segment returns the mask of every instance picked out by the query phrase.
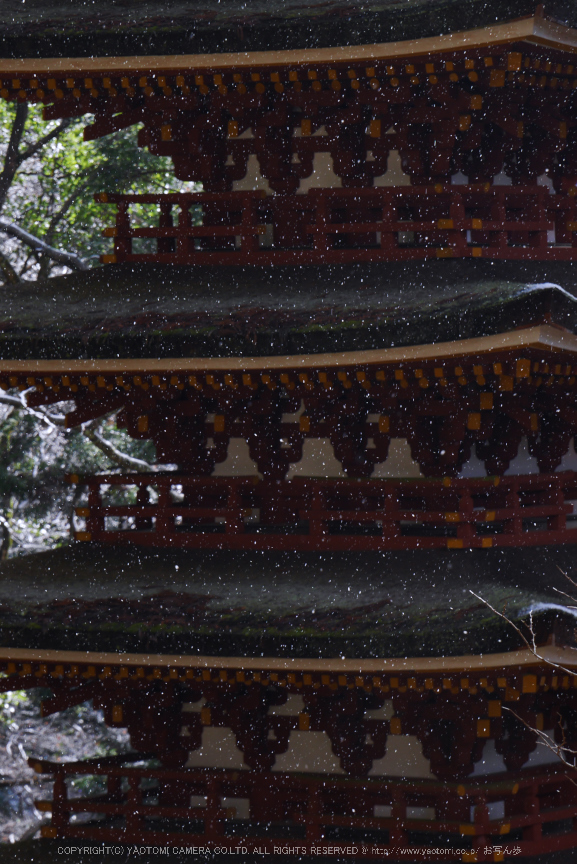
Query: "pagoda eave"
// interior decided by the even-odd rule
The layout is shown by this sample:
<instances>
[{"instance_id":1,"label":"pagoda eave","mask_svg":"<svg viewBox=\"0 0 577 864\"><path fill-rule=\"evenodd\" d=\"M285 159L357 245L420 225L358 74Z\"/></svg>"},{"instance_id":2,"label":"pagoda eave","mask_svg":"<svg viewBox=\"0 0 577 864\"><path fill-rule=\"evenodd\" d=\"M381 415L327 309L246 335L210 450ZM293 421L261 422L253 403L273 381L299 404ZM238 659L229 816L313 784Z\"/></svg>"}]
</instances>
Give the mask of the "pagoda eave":
<instances>
[{"instance_id":1,"label":"pagoda eave","mask_svg":"<svg viewBox=\"0 0 577 864\"><path fill-rule=\"evenodd\" d=\"M20 376L65 375L111 375L144 373L152 375L215 372L259 372L295 370L339 369L397 365L410 366L416 363L469 359L521 351L534 352L540 359L544 355L577 355L577 336L558 325L542 324L536 326L482 337L406 347L285 356L253 357L193 357L158 359L154 358L82 359L0 359L0 375L17 377L19 381L10 382L10 386L28 383L19 380Z\"/></svg>"},{"instance_id":2,"label":"pagoda eave","mask_svg":"<svg viewBox=\"0 0 577 864\"><path fill-rule=\"evenodd\" d=\"M539 17L529 17L477 29L425 38L373 44L279 51L257 51L210 54L174 55L144 55L113 57L67 58L58 57L38 59L28 58L0 58L0 75L15 76L26 74L37 76L47 74L63 76L78 75L114 75L166 73L216 72L225 70L262 69L286 66L293 68L330 64L369 63L386 60L419 58L483 48L489 49L513 43L528 43L563 52L573 52L577 47L577 36L574 29Z\"/></svg>"},{"instance_id":3,"label":"pagoda eave","mask_svg":"<svg viewBox=\"0 0 577 864\"><path fill-rule=\"evenodd\" d=\"M91 666L103 669L108 666L126 668L145 667L154 678L166 675L170 669L176 669L188 679L187 670L191 670L203 680L203 672L208 670L222 682L221 671L234 677L238 671L250 676L257 674L255 682L272 673L283 675L295 673L350 675L447 675L459 673L472 675L476 673L497 674L502 677L512 674L523 674L536 667L561 667L577 670L577 652L575 648L549 644L540 647L534 652L526 648L511 651L458 656L371 658L244 657L240 656L231 657L138 653L43 650L0 647L0 667L9 675L22 674L22 669L13 669L13 664L32 664L34 669L24 673L38 676L39 664L72 664L75 677L97 677L96 669L87 675L83 675ZM59 674L53 675L46 670L42 674L57 678Z\"/></svg>"}]
</instances>

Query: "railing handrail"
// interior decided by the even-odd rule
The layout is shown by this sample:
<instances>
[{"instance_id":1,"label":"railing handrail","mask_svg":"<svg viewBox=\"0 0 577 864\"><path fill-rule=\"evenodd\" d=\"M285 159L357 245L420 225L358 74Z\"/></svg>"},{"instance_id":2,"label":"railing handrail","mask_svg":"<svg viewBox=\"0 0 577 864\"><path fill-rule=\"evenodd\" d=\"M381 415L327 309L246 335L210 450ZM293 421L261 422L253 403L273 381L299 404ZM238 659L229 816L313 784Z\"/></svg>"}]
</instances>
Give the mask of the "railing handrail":
<instances>
[{"instance_id":1,"label":"railing handrail","mask_svg":"<svg viewBox=\"0 0 577 864\"><path fill-rule=\"evenodd\" d=\"M387 776L386 781L374 776L360 777L344 777L340 774L306 775L288 772L275 771L275 777L292 786L313 786L322 788L328 778L338 786L370 788L388 784L397 786L407 792L414 790L416 794L438 789L440 793L451 791L460 797L481 796L511 792L515 787L530 788L537 782L546 783L572 773L574 769L560 762L538 767L525 767L516 772L513 781L510 772L505 771L478 777L468 777L457 780L441 780L425 777ZM242 785L247 782L258 784L260 778L250 769L205 768L192 766L180 768L122 766L115 764L98 764L98 759L58 762L30 757L27 764L41 774L111 774L116 776L143 775L173 779L181 778L192 782L216 780L216 782ZM145 754L127 754L125 758L127 763L134 758L143 761L156 757Z\"/></svg>"},{"instance_id":2,"label":"railing handrail","mask_svg":"<svg viewBox=\"0 0 577 864\"><path fill-rule=\"evenodd\" d=\"M422 196L440 197L438 196L481 195L497 197L514 197L515 195L544 197L555 201L576 197L566 193L556 193L547 186L534 184L504 185L481 184L447 184L399 186L387 186L352 188L330 187L313 187L302 193L286 196L279 194L267 194L265 190L233 190L225 192L213 192L195 191L156 193L125 193L99 192L94 194L94 200L98 203L115 204L121 202L148 203L178 203L190 201L198 203L225 202L245 199L264 202L305 201L306 199L331 198L357 199L361 204L365 198L380 198Z\"/></svg>"},{"instance_id":3,"label":"railing handrail","mask_svg":"<svg viewBox=\"0 0 577 864\"><path fill-rule=\"evenodd\" d=\"M577 532L566 521L572 517L577 489L577 472L504 478L416 480L410 485L385 478L367 480L296 478L272 483L252 477L191 477L179 474L103 475L75 478L89 487L88 507L76 507L76 515L86 520L86 531L76 532L77 540L211 548L347 548L379 549L496 547L577 543ZM156 488L159 500L150 500L147 493L133 503L104 499L101 487L116 487ZM171 498L170 489L181 485L184 498ZM273 513L273 522L284 526L271 533L268 526ZM258 521L244 521L258 512ZM364 535L349 537L362 527ZM330 531L337 522L341 527Z\"/></svg>"},{"instance_id":4,"label":"railing handrail","mask_svg":"<svg viewBox=\"0 0 577 864\"><path fill-rule=\"evenodd\" d=\"M412 478L355 478L295 477L281 481L282 485L297 486L325 486L329 489L340 488L349 491L355 489L398 488L402 492L404 487L409 486L416 490L429 490L436 487L450 491L473 488L485 489L498 488L505 489L514 488L518 490L556 488L577 483L577 472L569 470L546 474L510 475L466 478L440 477ZM172 485L219 486L227 487L232 484L251 487L270 482L258 475L226 476L197 476L178 472L164 471L145 473L128 473L124 474L108 473L85 475L68 475L68 481L76 484L97 485L107 484L118 485L153 485L159 481L168 482Z\"/></svg>"},{"instance_id":5,"label":"railing handrail","mask_svg":"<svg viewBox=\"0 0 577 864\"><path fill-rule=\"evenodd\" d=\"M158 193L117 193L99 192L94 194L95 203L103 203L114 204L126 202L133 203L179 203L189 201L193 203L233 201L237 199L260 200L266 198L266 192L262 190L238 190L229 192L211 193L201 191Z\"/></svg>"},{"instance_id":6,"label":"railing handrail","mask_svg":"<svg viewBox=\"0 0 577 864\"><path fill-rule=\"evenodd\" d=\"M131 260L181 264L310 264L462 257L487 257L491 259L534 259L573 260L577 258L576 198L568 193L554 194L549 187L540 185L492 186L485 184L439 184L425 186L398 186L355 188L313 188L302 194L268 195L262 190L241 190L215 193L197 192L176 192L163 194L97 193L97 202L117 204L116 227L105 229L104 236L115 237L115 254L101 256L104 264ZM158 225L134 225L131 221L130 204L156 204L160 209ZM133 241L156 241L156 251L134 251ZM195 225L189 211L195 206L205 208L205 218ZM402 207L409 207L412 211L406 220ZM172 207L179 208L178 218L173 220ZM361 213L351 213L350 208L360 208ZM345 214L337 215L338 208L344 208ZM268 224L272 233L266 240Z\"/></svg>"}]
</instances>

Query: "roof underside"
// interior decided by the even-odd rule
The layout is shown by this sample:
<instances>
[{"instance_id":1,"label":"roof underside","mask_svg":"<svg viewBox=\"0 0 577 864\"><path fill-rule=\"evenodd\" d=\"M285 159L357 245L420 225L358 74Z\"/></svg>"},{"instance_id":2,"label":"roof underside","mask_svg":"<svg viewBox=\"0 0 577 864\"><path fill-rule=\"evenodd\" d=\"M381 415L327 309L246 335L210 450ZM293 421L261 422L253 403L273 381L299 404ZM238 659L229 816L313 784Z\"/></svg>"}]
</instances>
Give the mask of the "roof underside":
<instances>
[{"instance_id":1,"label":"roof underside","mask_svg":"<svg viewBox=\"0 0 577 864\"><path fill-rule=\"evenodd\" d=\"M513 0L506 4L499 0L387 0L315 0L309 3L302 0L203 0L175 0L171 4L153 0L103 0L99 4L66 0L6 0L0 10L0 57L76 57L148 54L180 54L289 49L361 44L422 37L482 26L534 13L536 0ZM547 14L570 26L577 25L577 12L571 0L555 0L547 5Z\"/></svg>"}]
</instances>

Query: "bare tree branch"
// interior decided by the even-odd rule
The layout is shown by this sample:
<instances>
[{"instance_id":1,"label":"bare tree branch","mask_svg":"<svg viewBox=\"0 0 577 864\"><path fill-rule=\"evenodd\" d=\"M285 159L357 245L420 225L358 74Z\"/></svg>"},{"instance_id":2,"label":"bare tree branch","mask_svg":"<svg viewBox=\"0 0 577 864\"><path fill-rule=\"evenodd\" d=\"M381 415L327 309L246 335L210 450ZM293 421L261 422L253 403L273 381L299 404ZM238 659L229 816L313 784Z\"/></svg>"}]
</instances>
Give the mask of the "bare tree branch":
<instances>
[{"instance_id":1,"label":"bare tree branch","mask_svg":"<svg viewBox=\"0 0 577 864\"><path fill-rule=\"evenodd\" d=\"M0 394L0 404L8 405L15 409L21 409L43 421L48 425L54 427L65 427L65 415L52 414L44 409L34 409L27 405L26 398L26 394L35 388L28 388L30 389L22 392L19 397L5 394Z\"/></svg>"},{"instance_id":2,"label":"bare tree branch","mask_svg":"<svg viewBox=\"0 0 577 864\"><path fill-rule=\"evenodd\" d=\"M75 535L76 527L75 522L76 508L82 496L83 487L79 484L76 484L72 498L69 504L68 515L69 534L72 539Z\"/></svg>"},{"instance_id":3,"label":"bare tree branch","mask_svg":"<svg viewBox=\"0 0 577 864\"><path fill-rule=\"evenodd\" d=\"M113 411L101 417L83 424L80 428L83 435L115 464L130 471L138 471L155 472L157 468L144 460L136 458L122 452L100 434L98 430L101 424L109 417L117 412ZM52 428L65 427L66 423L65 415L58 415L50 413L42 408L34 409L28 406L26 400L27 393L35 389L32 387L17 396L6 394L0 394L0 404L8 405L13 409L23 410L41 420Z\"/></svg>"},{"instance_id":4,"label":"bare tree branch","mask_svg":"<svg viewBox=\"0 0 577 864\"><path fill-rule=\"evenodd\" d=\"M132 471L134 470L152 472L157 471L156 467L145 461L121 452L111 442L107 440L99 433L98 428L106 419L117 412L113 411L106 415L81 425L81 432L89 440L115 464ZM26 394L35 388L24 391L18 396L13 396L6 394L0 394L0 403L10 406L14 409L21 409L41 420L51 427L65 427L66 421L65 415L58 415L52 414L42 409L34 409L28 406L26 400Z\"/></svg>"},{"instance_id":5,"label":"bare tree branch","mask_svg":"<svg viewBox=\"0 0 577 864\"><path fill-rule=\"evenodd\" d=\"M156 471L156 468L145 461L128 455L121 452L109 441L104 438L97 430L106 417L101 417L81 425L82 434L86 437L113 462L121 467L131 470L148 471L146 472Z\"/></svg>"},{"instance_id":6,"label":"bare tree branch","mask_svg":"<svg viewBox=\"0 0 577 864\"><path fill-rule=\"evenodd\" d=\"M563 724L563 719L560 713L557 726L560 731L561 743L557 743L552 735L531 725L512 709L505 705L502 709L508 711L531 732L537 736L537 743L547 748L566 766L575 769L576 765L577 750L568 747L566 733ZM538 652L536 644L536 637L533 620L533 611L529 610L529 623L527 627L530 635L529 639L522 631L504 612L500 612L481 596L470 590L470 593L488 607L492 612L512 626L535 658L556 670L563 672L571 676L575 675L575 670L568 669L558 662L550 660ZM559 589L553 589L575 603L576 598ZM577 583L559 568L561 572L570 583L577 588ZM577 787L577 781L569 778L572 783Z\"/></svg>"},{"instance_id":7,"label":"bare tree branch","mask_svg":"<svg viewBox=\"0 0 577 864\"><path fill-rule=\"evenodd\" d=\"M553 590L557 593L563 596L572 601L573 604L575 604L575 598L566 592L563 591L554 587L553 587L552 591ZM568 608L577 609L577 605L573 605L566 607Z\"/></svg>"},{"instance_id":8,"label":"bare tree branch","mask_svg":"<svg viewBox=\"0 0 577 864\"><path fill-rule=\"evenodd\" d=\"M59 224L79 197L84 194L89 185L93 175L96 175L97 171L91 171L88 175L84 182L75 189L62 204L62 205L53 215L44 234L44 242L53 245L54 235ZM47 255L40 255L40 266L37 279L47 278L49 275L51 260Z\"/></svg>"},{"instance_id":9,"label":"bare tree branch","mask_svg":"<svg viewBox=\"0 0 577 864\"><path fill-rule=\"evenodd\" d=\"M53 239L54 233L56 228L74 203L81 195L83 195L90 183L91 177L88 177L85 182L78 186L70 196L64 201L62 205L54 214L51 218L45 233L46 240L51 243Z\"/></svg>"},{"instance_id":10,"label":"bare tree branch","mask_svg":"<svg viewBox=\"0 0 577 864\"><path fill-rule=\"evenodd\" d=\"M16 225L0 218L0 231L11 236L15 237L35 251L46 255L50 258L73 269L85 271L89 269L87 263L79 256L74 253L64 252L53 247Z\"/></svg>"},{"instance_id":11,"label":"bare tree branch","mask_svg":"<svg viewBox=\"0 0 577 864\"><path fill-rule=\"evenodd\" d=\"M4 160L3 169L0 173L0 210L3 208L10 188L17 172L22 163L38 153L44 146L57 137L71 125L72 119L65 119L50 131L22 150L20 148L28 115L28 102L19 102L16 106L16 110L7 149Z\"/></svg>"},{"instance_id":12,"label":"bare tree branch","mask_svg":"<svg viewBox=\"0 0 577 864\"><path fill-rule=\"evenodd\" d=\"M0 514L0 533L1 537L0 544L0 560L6 560L8 556L9 550L12 543L12 535L9 522L4 516Z\"/></svg>"},{"instance_id":13,"label":"bare tree branch","mask_svg":"<svg viewBox=\"0 0 577 864\"><path fill-rule=\"evenodd\" d=\"M4 404L12 406L16 408L22 408L27 409L28 406L22 402L22 400L18 397L8 395L4 394L0 394L0 404Z\"/></svg>"}]
</instances>

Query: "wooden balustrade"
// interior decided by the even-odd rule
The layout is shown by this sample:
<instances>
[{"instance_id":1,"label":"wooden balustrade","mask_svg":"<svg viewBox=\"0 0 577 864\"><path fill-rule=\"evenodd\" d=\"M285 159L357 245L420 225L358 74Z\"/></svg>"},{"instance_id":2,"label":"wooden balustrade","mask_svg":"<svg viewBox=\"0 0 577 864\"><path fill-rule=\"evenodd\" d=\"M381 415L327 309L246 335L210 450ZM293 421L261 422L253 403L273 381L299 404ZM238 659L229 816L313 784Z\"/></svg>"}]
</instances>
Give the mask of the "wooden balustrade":
<instances>
[{"instance_id":1,"label":"wooden balustrade","mask_svg":"<svg viewBox=\"0 0 577 864\"><path fill-rule=\"evenodd\" d=\"M502 860L506 849L506 857L543 854L577 846L576 812L577 794L571 769L563 765L490 776L458 783L416 779L374 778L359 780L342 777L207 769L170 769L123 765L121 756L115 765L95 759L67 764L29 759L32 768L55 777L55 792L52 801L36 801L39 810L51 813L51 824L42 828L43 837L117 843L160 844L164 847L192 845L229 852L274 854L280 847L299 847L299 855L311 854L311 847L331 845L331 854L368 858L413 854L413 860L447 860L447 847L460 848L459 860L482 861ZM107 791L93 797L68 797L65 780L90 775L107 781ZM248 814L226 804L229 799L246 802ZM69 818L83 814L83 822Z\"/></svg>"},{"instance_id":2,"label":"wooden balustrade","mask_svg":"<svg viewBox=\"0 0 577 864\"><path fill-rule=\"evenodd\" d=\"M89 488L89 507L77 507L77 515L86 520L86 529L75 534L78 540L112 543L197 548L366 550L432 548L459 549L577 543L577 523L573 523L574 502L577 498L577 475L573 472L495 478L420 480L330 480L300 478L272 483L252 477L196 477L174 473L87 476L77 480Z\"/></svg>"},{"instance_id":3,"label":"wooden balustrade","mask_svg":"<svg viewBox=\"0 0 577 864\"><path fill-rule=\"evenodd\" d=\"M114 254L101 257L104 263L134 261L183 264L313 264L474 257L507 260L574 260L577 256L577 226L574 197L568 194L554 195L544 186L492 186L483 184L462 186L453 185L332 189L310 189L306 194L269 196L259 191L127 195L99 193L95 200L117 206L116 225L103 233L115 240ZM138 227L130 209L144 205L158 206L158 225ZM139 251L136 244L148 241L154 248Z\"/></svg>"}]
</instances>

